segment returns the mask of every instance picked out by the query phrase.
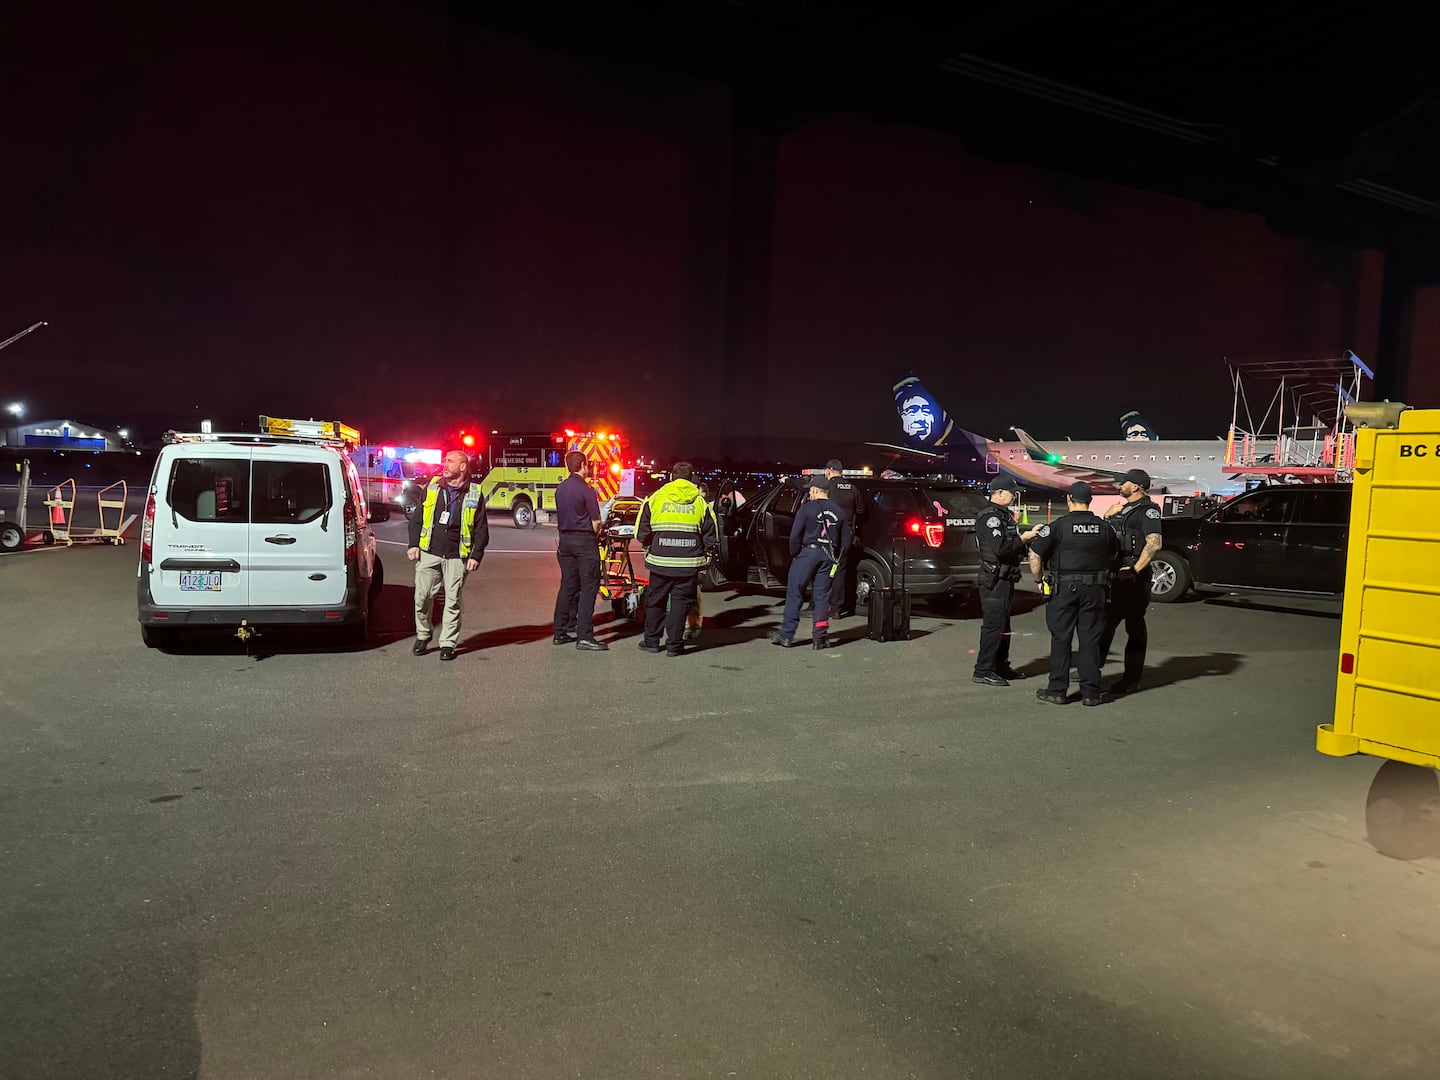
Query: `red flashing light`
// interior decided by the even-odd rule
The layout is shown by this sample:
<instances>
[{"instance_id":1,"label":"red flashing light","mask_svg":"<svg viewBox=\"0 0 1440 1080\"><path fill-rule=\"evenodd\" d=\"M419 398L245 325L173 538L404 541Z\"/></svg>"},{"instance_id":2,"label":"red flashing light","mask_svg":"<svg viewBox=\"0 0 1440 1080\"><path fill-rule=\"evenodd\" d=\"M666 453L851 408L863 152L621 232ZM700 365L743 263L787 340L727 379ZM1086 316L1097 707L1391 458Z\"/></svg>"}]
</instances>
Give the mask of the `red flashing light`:
<instances>
[{"instance_id":1,"label":"red flashing light","mask_svg":"<svg viewBox=\"0 0 1440 1080\"><path fill-rule=\"evenodd\" d=\"M473 448L475 441L474 436L466 434L461 435L461 443L467 448Z\"/></svg>"},{"instance_id":2,"label":"red flashing light","mask_svg":"<svg viewBox=\"0 0 1440 1080\"><path fill-rule=\"evenodd\" d=\"M619 462L612 462L610 466L610 472L614 475L620 475L622 471L622 468Z\"/></svg>"}]
</instances>

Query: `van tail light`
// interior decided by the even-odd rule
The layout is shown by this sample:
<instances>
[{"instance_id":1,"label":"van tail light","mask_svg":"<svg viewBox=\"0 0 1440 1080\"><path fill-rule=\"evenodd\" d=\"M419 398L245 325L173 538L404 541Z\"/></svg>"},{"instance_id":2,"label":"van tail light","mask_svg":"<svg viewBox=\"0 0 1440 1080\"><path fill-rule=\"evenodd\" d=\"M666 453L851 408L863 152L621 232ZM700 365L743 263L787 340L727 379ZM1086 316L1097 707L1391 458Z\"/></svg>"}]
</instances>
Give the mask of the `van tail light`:
<instances>
[{"instance_id":1,"label":"van tail light","mask_svg":"<svg viewBox=\"0 0 1440 1080\"><path fill-rule=\"evenodd\" d=\"M344 524L345 560L348 565L355 565L358 559L358 527L357 516L353 500L347 498L344 503Z\"/></svg>"},{"instance_id":2,"label":"van tail light","mask_svg":"<svg viewBox=\"0 0 1440 1080\"><path fill-rule=\"evenodd\" d=\"M945 530L944 522L925 522L918 518L912 518L907 521L904 526L906 534L923 538L928 547L939 548L943 542Z\"/></svg>"},{"instance_id":3,"label":"van tail light","mask_svg":"<svg viewBox=\"0 0 1440 1080\"><path fill-rule=\"evenodd\" d=\"M153 560L153 539L156 504L155 494L151 492L147 499L144 515L141 538L141 559L144 564L151 564Z\"/></svg>"}]
</instances>

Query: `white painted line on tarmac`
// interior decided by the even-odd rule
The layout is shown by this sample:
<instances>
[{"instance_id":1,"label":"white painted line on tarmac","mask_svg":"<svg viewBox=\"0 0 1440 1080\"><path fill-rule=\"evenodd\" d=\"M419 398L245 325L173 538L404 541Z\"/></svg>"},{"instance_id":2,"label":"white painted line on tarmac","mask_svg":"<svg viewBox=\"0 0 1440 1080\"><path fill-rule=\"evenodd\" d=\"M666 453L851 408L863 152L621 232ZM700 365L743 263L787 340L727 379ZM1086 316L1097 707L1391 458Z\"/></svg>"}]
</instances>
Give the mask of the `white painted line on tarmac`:
<instances>
[{"instance_id":1,"label":"white painted line on tarmac","mask_svg":"<svg viewBox=\"0 0 1440 1080\"><path fill-rule=\"evenodd\" d=\"M544 555L553 555L555 551L543 549L539 550L525 549L498 549L487 546L485 554L521 554ZM408 543L383 539L376 537L377 543L386 544L403 548L408 548Z\"/></svg>"}]
</instances>

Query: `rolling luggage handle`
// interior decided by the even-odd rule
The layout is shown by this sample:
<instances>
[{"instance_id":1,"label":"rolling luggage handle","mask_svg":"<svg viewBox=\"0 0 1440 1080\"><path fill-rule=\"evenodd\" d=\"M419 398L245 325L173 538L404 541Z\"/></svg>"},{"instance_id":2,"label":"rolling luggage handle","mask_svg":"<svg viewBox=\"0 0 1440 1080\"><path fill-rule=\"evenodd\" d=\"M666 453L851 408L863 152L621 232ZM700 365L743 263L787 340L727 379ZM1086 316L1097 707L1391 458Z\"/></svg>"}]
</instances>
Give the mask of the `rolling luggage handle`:
<instances>
[{"instance_id":1,"label":"rolling luggage handle","mask_svg":"<svg viewBox=\"0 0 1440 1080\"><path fill-rule=\"evenodd\" d=\"M908 590L908 544L909 536L901 536L892 538L891 583L892 588L897 587L895 568L899 566L899 575L898 588L902 590Z\"/></svg>"}]
</instances>

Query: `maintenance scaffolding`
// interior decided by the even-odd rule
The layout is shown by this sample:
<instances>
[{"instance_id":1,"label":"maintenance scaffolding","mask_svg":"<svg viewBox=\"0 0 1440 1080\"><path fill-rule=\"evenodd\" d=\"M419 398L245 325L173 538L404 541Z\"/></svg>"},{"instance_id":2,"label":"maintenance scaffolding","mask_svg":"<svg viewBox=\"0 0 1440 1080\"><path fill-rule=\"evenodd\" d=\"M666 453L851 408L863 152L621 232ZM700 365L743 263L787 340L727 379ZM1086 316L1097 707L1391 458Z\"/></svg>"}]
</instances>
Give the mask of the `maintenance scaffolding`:
<instances>
[{"instance_id":1,"label":"maintenance scaffolding","mask_svg":"<svg viewBox=\"0 0 1440 1080\"><path fill-rule=\"evenodd\" d=\"M1232 420L1226 442L1224 473L1279 481L1308 483L1350 482L1354 466L1355 430L1345 411L1346 405L1363 400L1364 381L1374 382L1374 374L1352 350L1337 358L1300 358L1226 359L1234 392ZM1257 423L1251 408L1251 398L1269 394L1266 410Z\"/></svg>"}]
</instances>

